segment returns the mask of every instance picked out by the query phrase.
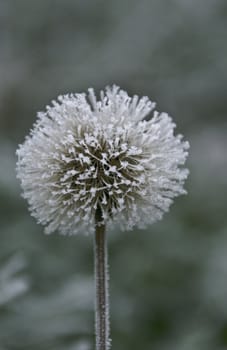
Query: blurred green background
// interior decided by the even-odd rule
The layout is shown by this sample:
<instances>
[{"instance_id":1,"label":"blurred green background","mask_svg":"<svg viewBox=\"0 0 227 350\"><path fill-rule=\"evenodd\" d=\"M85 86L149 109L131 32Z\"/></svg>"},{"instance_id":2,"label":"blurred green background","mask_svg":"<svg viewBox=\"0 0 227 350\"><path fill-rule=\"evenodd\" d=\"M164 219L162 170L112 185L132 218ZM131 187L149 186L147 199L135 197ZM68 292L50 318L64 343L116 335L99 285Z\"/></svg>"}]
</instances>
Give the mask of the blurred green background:
<instances>
[{"instance_id":1,"label":"blurred green background","mask_svg":"<svg viewBox=\"0 0 227 350\"><path fill-rule=\"evenodd\" d=\"M188 167L191 173L186 185L189 194L176 200L169 213L162 220L145 231L115 232L109 238L111 318L113 349L124 350L227 350L227 155L226 89L227 83L227 0L119 0L111 1L63 0L0 0L0 218L1 224L0 257L0 350L94 350L93 309L93 241L91 236L61 237L57 235L45 236L42 229L29 215L26 202L20 197L20 186L15 177L15 152L18 143L22 143L36 118L36 113L59 94L70 92L82 92L92 85L97 91L109 84L116 83L131 94L147 95L156 102L158 110L167 112L175 118L178 133L183 133L191 145Z\"/></svg>"}]
</instances>

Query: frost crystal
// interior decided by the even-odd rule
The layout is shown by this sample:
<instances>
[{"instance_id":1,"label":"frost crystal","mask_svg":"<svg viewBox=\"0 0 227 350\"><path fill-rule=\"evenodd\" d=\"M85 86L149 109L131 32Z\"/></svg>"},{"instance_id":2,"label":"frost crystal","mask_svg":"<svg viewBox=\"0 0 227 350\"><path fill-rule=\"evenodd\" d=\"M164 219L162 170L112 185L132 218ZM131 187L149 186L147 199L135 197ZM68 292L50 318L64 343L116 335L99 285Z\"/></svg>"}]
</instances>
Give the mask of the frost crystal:
<instances>
[{"instance_id":1,"label":"frost crystal","mask_svg":"<svg viewBox=\"0 0 227 350\"><path fill-rule=\"evenodd\" d=\"M88 94L70 94L58 97L58 101L53 101L51 106L47 106L46 111L38 113L38 119L32 131L18 150L17 174L21 182L25 197L28 201L32 215L42 224L46 226L45 233L50 233L56 230L64 234L74 234L80 231L89 232L94 232L94 220L96 209L101 209L103 221L108 225L119 224L122 229L131 229L135 226L144 227L160 219L164 212L168 211L174 197L184 193L183 185L189 170L182 168L187 156L188 142L182 141L182 135L174 135L175 125L167 114L154 111L152 118L148 118L149 113L154 109L155 105L146 97L138 98L138 96L129 97L127 93L115 85L100 92L100 100L97 100L93 89L89 89Z\"/></svg>"}]
</instances>

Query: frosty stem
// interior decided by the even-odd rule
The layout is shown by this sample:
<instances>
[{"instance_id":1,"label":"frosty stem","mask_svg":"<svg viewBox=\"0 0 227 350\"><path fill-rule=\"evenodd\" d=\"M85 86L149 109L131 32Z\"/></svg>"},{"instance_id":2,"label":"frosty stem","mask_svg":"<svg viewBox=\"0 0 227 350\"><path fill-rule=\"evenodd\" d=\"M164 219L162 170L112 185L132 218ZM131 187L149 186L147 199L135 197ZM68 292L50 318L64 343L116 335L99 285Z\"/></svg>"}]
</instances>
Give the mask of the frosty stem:
<instances>
[{"instance_id":1,"label":"frosty stem","mask_svg":"<svg viewBox=\"0 0 227 350\"><path fill-rule=\"evenodd\" d=\"M99 207L96 211L95 223L96 227L94 246L95 270L96 296L96 311L95 315L96 329L96 350L109 350L109 314L108 291L108 273L107 250L107 245L106 238L105 225L102 221L102 215L101 210Z\"/></svg>"}]
</instances>

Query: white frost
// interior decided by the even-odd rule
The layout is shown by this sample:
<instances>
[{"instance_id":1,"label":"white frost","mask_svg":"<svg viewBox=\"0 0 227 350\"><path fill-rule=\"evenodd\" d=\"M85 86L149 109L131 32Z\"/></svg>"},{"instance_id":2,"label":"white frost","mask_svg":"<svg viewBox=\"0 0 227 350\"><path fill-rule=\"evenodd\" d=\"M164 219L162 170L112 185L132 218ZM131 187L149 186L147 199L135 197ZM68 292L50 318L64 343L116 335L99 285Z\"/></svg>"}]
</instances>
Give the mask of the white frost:
<instances>
[{"instance_id":1,"label":"white frost","mask_svg":"<svg viewBox=\"0 0 227 350\"><path fill-rule=\"evenodd\" d=\"M58 102L54 101L52 106L48 106L45 112L39 112L37 121L32 131L18 150L17 174L23 189L23 195L28 201L32 215L42 224L46 227L45 232L50 233L56 230L64 234L74 234L82 231L88 233L94 231L94 218L97 207L101 208L104 222L111 227L119 223L122 229L131 229L136 226L144 227L162 218L163 213L168 210L173 198L186 192L183 188L184 182L188 175L188 170L182 167L187 159L189 143L182 140L182 135L174 135L175 125L167 114L153 111L153 117L148 120L143 119L153 110L155 105L146 97L139 99L138 96L129 97L127 93L114 85L101 92L98 101L92 88L87 94L70 94L58 97Z\"/></svg>"}]
</instances>

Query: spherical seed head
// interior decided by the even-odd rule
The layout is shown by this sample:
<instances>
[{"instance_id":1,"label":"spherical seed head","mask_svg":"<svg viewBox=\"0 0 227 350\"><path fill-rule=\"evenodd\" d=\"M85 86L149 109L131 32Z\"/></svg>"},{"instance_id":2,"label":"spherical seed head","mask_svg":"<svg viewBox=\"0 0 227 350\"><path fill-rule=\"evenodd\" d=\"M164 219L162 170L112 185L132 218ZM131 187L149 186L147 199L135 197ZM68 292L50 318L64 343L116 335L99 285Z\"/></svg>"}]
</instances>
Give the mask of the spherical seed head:
<instances>
[{"instance_id":1,"label":"spherical seed head","mask_svg":"<svg viewBox=\"0 0 227 350\"><path fill-rule=\"evenodd\" d=\"M97 209L101 212L103 222L111 227L118 223L122 229L131 229L135 226L144 227L160 219L164 212L168 211L173 198L186 192L183 188L184 182L188 175L188 170L182 167L187 157L188 142L182 141L182 135L174 135L175 125L167 114L153 111L153 117L147 117L156 105L146 97L138 98L138 96L129 97L127 93L115 85L100 92L100 100L96 99L93 89L89 89L87 94L70 94L58 97L58 101L53 101L51 106L47 106L46 111L38 113L38 119L32 131L18 150L17 174L23 189L23 195L28 201L31 213L38 221L46 227L45 232L50 233L56 230L64 234L72 234L82 231L86 233L94 231Z\"/></svg>"}]
</instances>

